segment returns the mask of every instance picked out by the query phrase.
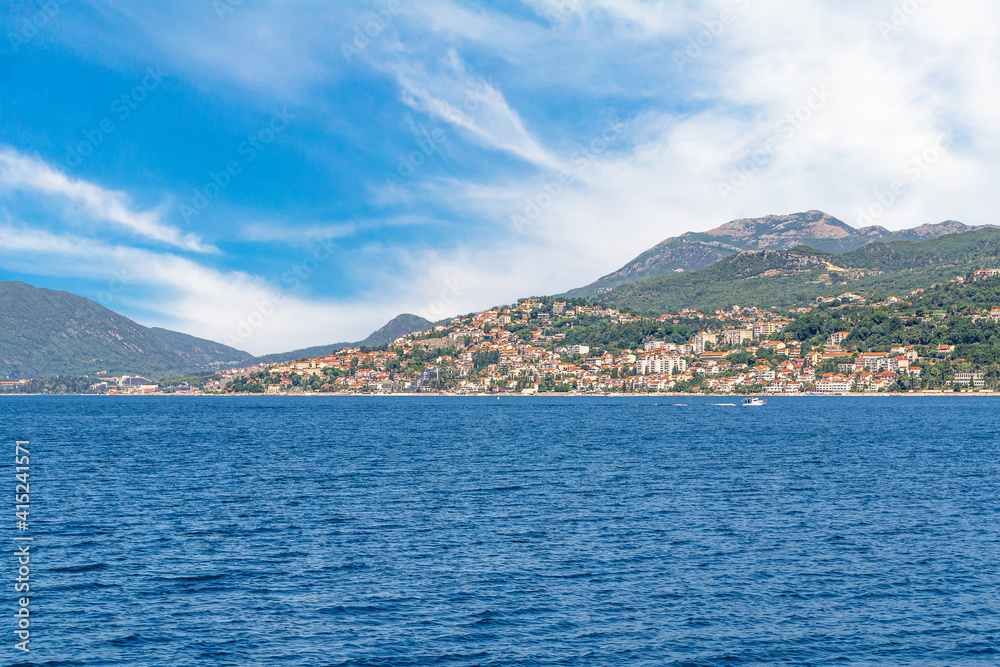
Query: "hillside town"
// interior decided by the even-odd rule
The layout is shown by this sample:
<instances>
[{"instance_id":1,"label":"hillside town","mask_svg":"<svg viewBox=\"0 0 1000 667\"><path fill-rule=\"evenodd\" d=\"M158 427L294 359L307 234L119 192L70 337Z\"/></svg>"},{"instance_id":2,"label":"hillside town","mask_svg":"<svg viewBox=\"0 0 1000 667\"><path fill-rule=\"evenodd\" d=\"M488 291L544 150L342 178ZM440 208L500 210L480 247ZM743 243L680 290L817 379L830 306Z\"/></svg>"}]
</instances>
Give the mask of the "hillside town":
<instances>
[{"instance_id":1,"label":"hillside town","mask_svg":"<svg viewBox=\"0 0 1000 667\"><path fill-rule=\"evenodd\" d=\"M89 388L94 392L116 394L200 393L259 394L371 393L536 394L594 394L684 392L711 394L767 394L771 395L873 393L914 391L985 391L997 388L996 371L956 356L956 345L895 345L877 349L859 349L849 329L831 332L818 344L805 343L792 334L799 319L840 305L867 308L870 312L898 307L942 285L873 303L851 292L782 314L740 305L706 314L689 309L645 317L579 300L533 299L440 323L430 330L402 336L379 349L347 347L321 357L225 370L203 379L160 385L146 378L131 376L101 378ZM978 309L967 319L975 326L1000 323L1000 307ZM926 312L919 321L929 327L948 327L948 312ZM987 269L952 280L952 284L998 278L1000 269Z\"/></svg>"}]
</instances>

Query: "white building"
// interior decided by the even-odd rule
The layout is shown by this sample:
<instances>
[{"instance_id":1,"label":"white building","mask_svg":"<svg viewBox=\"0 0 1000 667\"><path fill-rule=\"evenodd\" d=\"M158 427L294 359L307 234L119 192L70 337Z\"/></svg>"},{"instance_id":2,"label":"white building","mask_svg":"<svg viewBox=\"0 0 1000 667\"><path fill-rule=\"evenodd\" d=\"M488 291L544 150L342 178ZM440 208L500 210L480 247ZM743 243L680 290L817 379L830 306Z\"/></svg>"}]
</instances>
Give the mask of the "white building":
<instances>
[{"instance_id":1,"label":"white building","mask_svg":"<svg viewBox=\"0 0 1000 667\"><path fill-rule=\"evenodd\" d=\"M687 370L687 362L683 357L668 355L659 355L655 356L645 356L639 359L636 363L636 375L673 375L682 373Z\"/></svg>"},{"instance_id":2,"label":"white building","mask_svg":"<svg viewBox=\"0 0 1000 667\"><path fill-rule=\"evenodd\" d=\"M714 346L717 341L717 334L711 333L701 332L694 337L692 341L693 352L696 354L703 354L708 348L708 346Z\"/></svg>"},{"instance_id":3,"label":"white building","mask_svg":"<svg viewBox=\"0 0 1000 667\"><path fill-rule=\"evenodd\" d=\"M845 376L834 376L832 377L824 377L816 382L816 387L817 391L827 393L844 393L849 392L853 383L853 379Z\"/></svg>"},{"instance_id":4,"label":"white building","mask_svg":"<svg viewBox=\"0 0 1000 667\"><path fill-rule=\"evenodd\" d=\"M729 345L741 345L752 340L754 333L752 329L731 329L723 332L725 342Z\"/></svg>"}]
</instances>

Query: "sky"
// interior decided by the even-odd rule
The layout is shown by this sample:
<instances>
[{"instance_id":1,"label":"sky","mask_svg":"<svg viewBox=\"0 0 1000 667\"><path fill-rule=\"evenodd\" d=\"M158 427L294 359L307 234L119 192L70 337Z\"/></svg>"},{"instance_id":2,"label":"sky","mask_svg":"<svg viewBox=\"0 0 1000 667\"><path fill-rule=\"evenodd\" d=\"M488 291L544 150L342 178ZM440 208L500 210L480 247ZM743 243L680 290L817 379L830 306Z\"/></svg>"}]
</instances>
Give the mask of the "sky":
<instances>
[{"instance_id":1,"label":"sky","mask_svg":"<svg viewBox=\"0 0 1000 667\"><path fill-rule=\"evenodd\" d=\"M995 224L996 183L1000 182L1000 4L992 0L794 0L530 0L495 2L436 0L315 1L183 0L167 3L66 0L14 0L0 9L0 278L77 293L148 326L167 327L260 354L362 338L402 311L435 320L589 284L668 236L713 228L731 219L820 209L856 227L872 224L897 229L954 219L969 224Z\"/></svg>"}]
</instances>

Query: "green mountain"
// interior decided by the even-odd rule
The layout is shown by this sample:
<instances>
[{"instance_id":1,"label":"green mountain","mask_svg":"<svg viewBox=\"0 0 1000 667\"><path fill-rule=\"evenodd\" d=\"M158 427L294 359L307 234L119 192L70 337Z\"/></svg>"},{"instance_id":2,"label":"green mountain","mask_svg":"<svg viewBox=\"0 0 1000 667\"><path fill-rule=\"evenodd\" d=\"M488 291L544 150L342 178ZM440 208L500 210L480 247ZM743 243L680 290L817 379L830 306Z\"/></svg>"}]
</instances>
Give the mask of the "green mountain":
<instances>
[{"instance_id":1,"label":"green mountain","mask_svg":"<svg viewBox=\"0 0 1000 667\"><path fill-rule=\"evenodd\" d=\"M665 240L643 253L621 268L586 286L566 293L567 297L592 297L625 285L676 273L688 273L705 268L723 259L746 251L763 250L786 250L802 245L832 253L844 253L874 242L885 243L900 241L918 242L948 234L954 234L979 229L954 221L923 225L912 229L891 231L879 226L871 226L858 229L822 212L813 210L801 213L735 220L703 233L688 233Z\"/></svg>"},{"instance_id":2,"label":"green mountain","mask_svg":"<svg viewBox=\"0 0 1000 667\"><path fill-rule=\"evenodd\" d=\"M893 295L901 296L915 289L946 281L977 269L1000 264L1000 228L985 227L979 229L918 242L873 243L840 255L802 246L782 251L750 251L731 256L698 271L655 278L619 287L598 297L602 303L636 311L676 312L684 307L712 311L736 305L781 308L810 304L818 297L834 297L849 292L879 301Z\"/></svg>"},{"instance_id":3,"label":"green mountain","mask_svg":"<svg viewBox=\"0 0 1000 667\"><path fill-rule=\"evenodd\" d=\"M287 352L259 356L254 359L253 363L274 363L305 358L323 357L342 348L353 347L376 347L387 344L399 337L414 332L427 330L433 328L434 324L428 320L413 314L402 314L397 316L385 325L361 341L330 344L299 349Z\"/></svg>"},{"instance_id":4,"label":"green mountain","mask_svg":"<svg viewBox=\"0 0 1000 667\"><path fill-rule=\"evenodd\" d=\"M37 288L22 282L0 282L0 376L12 379L59 375L138 374L152 379L218 367L227 367L248 361L252 357L248 353L207 340L164 329L145 327L90 300L70 293Z\"/></svg>"}]
</instances>

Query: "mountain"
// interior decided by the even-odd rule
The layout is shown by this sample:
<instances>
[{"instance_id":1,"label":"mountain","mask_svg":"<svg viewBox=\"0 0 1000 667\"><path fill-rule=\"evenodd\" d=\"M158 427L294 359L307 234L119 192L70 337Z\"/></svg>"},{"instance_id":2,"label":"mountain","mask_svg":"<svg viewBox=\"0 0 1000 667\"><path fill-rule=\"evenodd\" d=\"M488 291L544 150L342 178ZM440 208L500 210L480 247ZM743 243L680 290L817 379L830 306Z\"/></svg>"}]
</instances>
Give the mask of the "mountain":
<instances>
[{"instance_id":1,"label":"mountain","mask_svg":"<svg viewBox=\"0 0 1000 667\"><path fill-rule=\"evenodd\" d=\"M135 374L154 378L243 363L252 358L248 353L210 341L164 329L145 327L90 300L70 293L39 288L17 281L0 282L0 376L15 379L57 375Z\"/></svg>"},{"instance_id":2,"label":"mountain","mask_svg":"<svg viewBox=\"0 0 1000 667\"><path fill-rule=\"evenodd\" d=\"M832 253L841 253L853 250L874 242L922 241L948 234L953 234L980 229L954 221L923 225L912 229L891 231L879 226L870 226L857 229L825 213L813 210L802 213L735 220L703 233L691 232L665 240L643 253L621 268L584 287L565 293L570 297L592 297L624 285L671 274L696 271L712 265L722 259L742 252L756 250L785 250L802 245Z\"/></svg>"},{"instance_id":3,"label":"mountain","mask_svg":"<svg viewBox=\"0 0 1000 667\"><path fill-rule=\"evenodd\" d=\"M0 377L14 379L61 375L110 375L133 374L156 379L224 367L241 366L324 355L344 347L374 347L386 344L402 335L432 328L432 322L412 314L401 314L361 341L313 347L260 357L214 342L167 329L145 327L90 300L70 293L34 287L22 281L0 282Z\"/></svg>"},{"instance_id":4,"label":"mountain","mask_svg":"<svg viewBox=\"0 0 1000 667\"><path fill-rule=\"evenodd\" d=\"M915 289L946 281L980 268L1000 266L1000 227L984 227L975 230L941 236L923 241L896 241L889 243L872 243L846 253L837 254L802 246L784 250L745 251L728 257L698 271L658 277L622 286L600 295L599 302L634 311L676 312L684 307L710 311L735 305L784 308L812 303L818 297L831 297L850 292L879 301L891 295L902 296Z\"/></svg>"},{"instance_id":5,"label":"mountain","mask_svg":"<svg viewBox=\"0 0 1000 667\"><path fill-rule=\"evenodd\" d=\"M410 314L400 314L385 325L360 342L347 342L316 346L280 353L265 355L254 358L253 363L273 363L297 359L321 357L346 347L377 347L388 343L405 334L432 329L434 324L426 319Z\"/></svg>"},{"instance_id":6,"label":"mountain","mask_svg":"<svg viewBox=\"0 0 1000 667\"><path fill-rule=\"evenodd\" d=\"M410 314L402 314L397 316L385 325L355 345L357 346L374 347L384 345L404 335L415 332L428 330L434 328L434 323L416 315Z\"/></svg>"}]
</instances>

